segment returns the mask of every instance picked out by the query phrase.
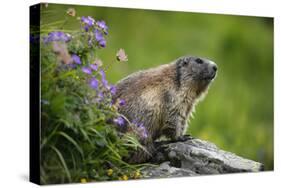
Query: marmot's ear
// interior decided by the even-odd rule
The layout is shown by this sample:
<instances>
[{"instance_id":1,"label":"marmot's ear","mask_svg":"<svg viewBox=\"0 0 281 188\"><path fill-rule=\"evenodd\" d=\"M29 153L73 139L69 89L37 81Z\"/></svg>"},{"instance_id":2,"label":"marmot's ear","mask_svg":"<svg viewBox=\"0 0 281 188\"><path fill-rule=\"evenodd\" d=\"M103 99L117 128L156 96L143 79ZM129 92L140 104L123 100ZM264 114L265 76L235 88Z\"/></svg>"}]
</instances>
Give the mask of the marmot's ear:
<instances>
[{"instance_id":1,"label":"marmot's ear","mask_svg":"<svg viewBox=\"0 0 281 188\"><path fill-rule=\"evenodd\" d=\"M185 66L189 64L190 58L188 57L182 57L178 59L177 58L176 65L177 63L177 67L181 67Z\"/></svg>"},{"instance_id":2,"label":"marmot's ear","mask_svg":"<svg viewBox=\"0 0 281 188\"><path fill-rule=\"evenodd\" d=\"M184 67L185 66L189 64L190 60L190 58L189 57L185 57L182 59L182 63Z\"/></svg>"}]
</instances>

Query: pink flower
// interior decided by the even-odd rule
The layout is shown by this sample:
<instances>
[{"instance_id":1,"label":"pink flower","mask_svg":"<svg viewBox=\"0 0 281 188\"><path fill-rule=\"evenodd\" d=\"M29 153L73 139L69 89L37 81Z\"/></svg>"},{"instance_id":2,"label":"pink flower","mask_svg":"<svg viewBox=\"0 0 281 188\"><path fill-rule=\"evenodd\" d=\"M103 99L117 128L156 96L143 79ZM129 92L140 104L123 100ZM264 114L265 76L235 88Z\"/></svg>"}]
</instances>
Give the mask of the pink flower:
<instances>
[{"instance_id":1,"label":"pink flower","mask_svg":"<svg viewBox=\"0 0 281 188\"><path fill-rule=\"evenodd\" d=\"M98 66L102 66L103 64L101 60L99 59L95 59L94 62L94 64L97 64Z\"/></svg>"},{"instance_id":2,"label":"pink flower","mask_svg":"<svg viewBox=\"0 0 281 188\"><path fill-rule=\"evenodd\" d=\"M119 50L116 55L117 60L121 62L127 62L128 60L128 58L124 50L125 49L119 49Z\"/></svg>"},{"instance_id":3,"label":"pink flower","mask_svg":"<svg viewBox=\"0 0 281 188\"><path fill-rule=\"evenodd\" d=\"M75 17L76 13L75 9L74 8L70 8L67 10L67 14L70 16Z\"/></svg>"},{"instance_id":4,"label":"pink flower","mask_svg":"<svg viewBox=\"0 0 281 188\"><path fill-rule=\"evenodd\" d=\"M90 67L92 70L97 71L98 69L98 65L96 64L91 64Z\"/></svg>"}]
</instances>

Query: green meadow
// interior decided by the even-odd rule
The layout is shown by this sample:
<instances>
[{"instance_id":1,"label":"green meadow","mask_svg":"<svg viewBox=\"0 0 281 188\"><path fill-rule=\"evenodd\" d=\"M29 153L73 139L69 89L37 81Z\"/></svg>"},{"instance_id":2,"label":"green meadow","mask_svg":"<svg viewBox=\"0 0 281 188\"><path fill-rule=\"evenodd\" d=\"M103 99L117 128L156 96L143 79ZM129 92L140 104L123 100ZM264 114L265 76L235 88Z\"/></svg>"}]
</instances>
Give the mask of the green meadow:
<instances>
[{"instance_id":1,"label":"green meadow","mask_svg":"<svg viewBox=\"0 0 281 188\"><path fill-rule=\"evenodd\" d=\"M128 62L114 63L107 75L109 82L115 83L122 78L136 71L153 67L170 62L181 56L189 54L209 58L218 65L218 74L204 100L197 105L194 115L189 124L188 132L194 137L214 142L218 147L244 157L264 163L266 170L272 170L274 166L273 153L273 133L274 129L273 102L273 18L211 14L131 9L49 4L48 7L42 7L41 20L41 33L60 30L63 26L63 31L70 33L80 28L78 17L91 16L95 19L105 21L109 28L106 40L106 48L100 50L94 55L102 60L104 65L112 64L117 50L123 48L128 55ZM76 17L66 17L67 8L74 8L76 12Z\"/></svg>"}]
</instances>

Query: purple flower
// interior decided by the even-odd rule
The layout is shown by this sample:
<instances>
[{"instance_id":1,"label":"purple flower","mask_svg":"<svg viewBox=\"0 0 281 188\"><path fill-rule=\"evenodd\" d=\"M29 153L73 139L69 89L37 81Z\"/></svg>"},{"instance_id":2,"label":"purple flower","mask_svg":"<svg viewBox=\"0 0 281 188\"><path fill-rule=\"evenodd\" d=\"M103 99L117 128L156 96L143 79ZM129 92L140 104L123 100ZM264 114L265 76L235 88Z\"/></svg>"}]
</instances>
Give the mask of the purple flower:
<instances>
[{"instance_id":1,"label":"purple flower","mask_svg":"<svg viewBox=\"0 0 281 188\"><path fill-rule=\"evenodd\" d=\"M146 130L144 131L143 132L141 136L144 138L147 138L148 136L148 134Z\"/></svg>"},{"instance_id":2,"label":"purple flower","mask_svg":"<svg viewBox=\"0 0 281 188\"><path fill-rule=\"evenodd\" d=\"M102 84L103 82L104 87L108 89L108 81L104 78L103 80L102 78Z\"/></svg>"},{"instance_id":3,"label":"purple flower","mask_svg":"<svg viewBox=\"0 0 281 188\"><path fill-rule=\"evenodd\" d=\"M100 102L103 100L104 96L103 92L99 92L98 95L97 101Z\"/></svg>"},{"instance_id":4,"label":"purple flower","mask_svg":"<svg viewBox=\"0 0 281 188\"><path fill-rule=\"evenodd\" d=\"M101 20L103 21L97 21L96 23L98 27L102 29L105 33L106 34L108 34L108 27L105 22L106 21Z\"/></svg>"},{"instance_id":5,"label":"purple flower","mask_svg":"<svg viewBox=\"0 0 281 188\"><path fill-rule=\"evenodd\" d=\"M97 71L98 69L98 65L94 63L94 64L89 65L92 70Z\"/></svg>"},{"instance_id":6,"label":"purple flower","mask_svg":"<svg viewBox=\"0 0 281 188\"><path fill-rule=\"evenodd\" d=\"M135 129L138 135L142 138L147 138L148 135L147 130L143 123L140 122L136 120L134 120L131 122L135 125Z\"/></svg>"},{"instance_id":7,"label":"purple flower","mask_svg":"<svg viewBox=\"0 0 281 188\"><path fill-rule=\"evenodd\" d=\"M82 16L81 18L81 22L84 24L84 28L86 32L88 32L90 27L92 27L94 25L95 21L92 17L89 16L87 17Z\"/></svg>"},{"instance_id":8,"label":"purple flower","mask_svg":"<svg viewBox=\"0 0 281 188\"><path fill-rule=\"evenodd\" d=\"M136 124L138 128L139 126L142 130L144 128L143 123L138 123Z\"/></svg>"},{"instance_id":9,"label":"purple flower","mask_svg":"<svg viewBox=\"0 0 281 188\"><path fill-rule=\"evenodd\" d=\"M93 25L95 21L92 17L89 16L87 17L82 16L81 18L81 22L88 26L93 26Z\"/></svg>"},{"instance_id":10,"label":"purple flower","mask_svg":"<svg viewBox=\"0 0 281 188\"><path fill-rule=\"evenodd\" d=\"M104 77L105 79L105 73L103 69L102 70L101 68L100 73L103 79Z\"/></svg>"},{"instance_id":11,"label":"purple flower","mask_svg":"<svg viewBox=\"0 0 281 188\"><path fill-rule=\"evenodd\" d=\"M77 64L82 64L81 61L80 57L78 55L74 54L71 55L73 56L71 56L73 61Z\"/></svg>"},{"instance_id":12,"label":"purple flower","mask_svg":"<svg viewBox=\"0 0 281 188\"><path fill-rule=\"evenodd\" d=\"M90 81L90 87L94 89L98 89L98 80L94 77L92 77Z\"/></svg>"},{"instance_id":13,"label":"purple flower","mask_svg":"<svg viewBox=\"0 0 281 188\"><path fill-rule=\"evenodd\" d=\"M96 29L94 31L95 38L98 42L99 41L104 39L102 32Z\"/></svg>"},{"instance_id":14,"label":"purple flower","mask_svg":"<svg viewBox=\"0 0 281 188\"><path fill-rule=\"evenodd\" d=\"M125 123L125 121L123 117L120 116L118 117L113 120L114 122L115 123L120 126L123 126Z\"/></svg>"},{"instance_id":15,"label":"purple flower","mask_svg":"<svg viewBox=\"0 0 281 188\"><path fill-rule=\"evenodd\" d=\"M100 46L104 48L106 45L106 40L105 40L102 32L96 29L95 31L94 29L94 32L95 38L99 45Z\"/></svg>"},{"instance_id":16,"label":"purple flower","mask_svg":"<svg viewBox=\"0 0 281 188\"><path fill-rule=\"evenodd\" d=\"M146 128L143 126L143 123L141 123L137 125L138 127L138 131L140 135L142 138L146 138L148 136Z\"/></svg>"},{"instance_id":17,"label":"purple flower","mask_svg":"<svg viewBox=\"0 0 281 188\"><path fill-rule=\"evenodd\" d=\"M99 41L99 45L104 48L106 47L106 40L104 39Z\"/></svg>"},{"instance_id":18,"label":"purple flower","mask_svg":"<svg viewBox=\"0 0 281 188\"><path fill-rule=\"evenodd\" d=\"M85 24L84 29L87 33L89 31L89 27L90 26L86 25ZM91 44L91 41L89 41L89 44Z\"/></svg>"},{"instance_id":19,"label":"purple flower","mask_svg":"<svg viewBox=\"0 0 281 188\"><path fill-rule=\"evenodd\" d=\"M71 40L71 36L70 35L60 31L53 31L55 32L50 32L46 38L45 36L43 40L45 44L46 43L50 43L48 42L58 41L69 42Z\"/></svg>"},{"instance_id":20,"label":"purple flower","mask_svg":"<svg viewBox=\"0 0 281 188\"><path fill-rule=\"evenodd\" d=\"M124 106L126 103L124 99L120 99L119 102L119 106Z\"/></svg>"},{"instance_id":21,"label":"purple flower","mask_svg":"<svg viewBox=\"0 0 281 188\"><path fill-rule=\"evenodd\" d=\"M112 85L111 85L109 89L112 95L115 95L117 90L116 86Z\"/></svg>"},{"instance_id":22,"label":"purple flower","mask_svg":"<svg viewBox=\"0 0 281 188\"><path fill-rule=\"evenodd\" d=\"M104 70L101 69L100 72L102 79L101 79L104 86L104 87L108 88L108 81L106 79Z\"/></svg>"},{"instance_id":23,"label":"purple flower","mask_svg":"<svg viewBox=\"0 0 281 188\"><path fill-rule=\"evenodd\" d=\"M92 74L92 70L90 68L86 67L82 67L82 71L87 74L91 75Z\"/></svg>"}]
</instances>

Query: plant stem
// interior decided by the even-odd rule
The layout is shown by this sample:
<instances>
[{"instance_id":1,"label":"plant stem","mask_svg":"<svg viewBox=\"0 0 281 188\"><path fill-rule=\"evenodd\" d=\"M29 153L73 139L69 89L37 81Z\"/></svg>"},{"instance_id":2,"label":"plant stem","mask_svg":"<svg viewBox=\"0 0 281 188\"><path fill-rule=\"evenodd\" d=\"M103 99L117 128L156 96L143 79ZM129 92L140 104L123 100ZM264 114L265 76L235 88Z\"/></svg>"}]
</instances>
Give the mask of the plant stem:
<instances>
[{"instance_id":1,"label":"plant stem","mask_svg":"<svg viewBox=\"0 0 281 188\"><path fill-rule=\"evenodd\" d=\"M66 16L65 17L64 21L60 28L60 29L64 29L63 28L67 22L69 18L70 17Z\"/></svg>"}]
</instances>

